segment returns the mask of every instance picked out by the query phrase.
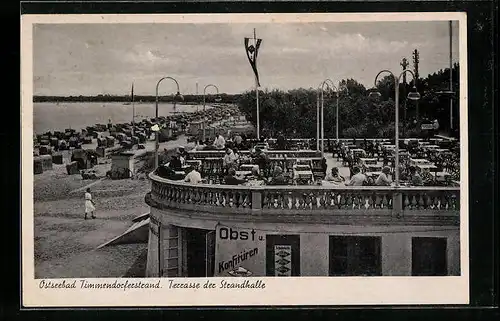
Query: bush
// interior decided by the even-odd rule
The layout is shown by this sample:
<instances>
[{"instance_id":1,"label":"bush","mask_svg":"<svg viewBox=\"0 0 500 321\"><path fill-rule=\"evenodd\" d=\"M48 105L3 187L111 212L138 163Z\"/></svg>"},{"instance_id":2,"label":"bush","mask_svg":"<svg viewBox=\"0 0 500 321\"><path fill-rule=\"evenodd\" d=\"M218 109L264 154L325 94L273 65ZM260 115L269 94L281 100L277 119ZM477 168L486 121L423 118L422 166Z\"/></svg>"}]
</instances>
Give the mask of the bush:
<instances>
[{"instance_id":1,"label":"bush","mask_svg":"<svg viewBox=\"0 0 500 321\"><path fill-rule=\"evenodd\" d=\"M394 122L392 124L381 127L378 131L378 137L387 138L394 138L395 134Z\"/></svg>"}]
</instances>

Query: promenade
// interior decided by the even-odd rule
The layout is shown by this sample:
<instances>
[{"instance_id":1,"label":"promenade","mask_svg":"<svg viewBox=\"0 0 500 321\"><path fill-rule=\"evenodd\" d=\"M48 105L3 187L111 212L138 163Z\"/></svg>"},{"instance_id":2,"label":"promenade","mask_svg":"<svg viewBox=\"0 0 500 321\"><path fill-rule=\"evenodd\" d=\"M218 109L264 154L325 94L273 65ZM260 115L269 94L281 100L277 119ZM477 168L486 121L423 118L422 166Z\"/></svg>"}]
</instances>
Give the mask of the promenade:
<instances>
[{"instance_id":1,"label":"promenade","mask_svg":"<svg viewBox=\"0 0 500 321\"><path fill-rule=\"evenodd\" d=\"M34 192L35 278L107 277L140 276L145 267L145 258L147 251L147 244L139 244L121 245L96 249L100 245L121 234L132 225L132 219L149 211L149 207L144 201L144 195L151 189L148 179L124 180L111 180L106 178L98 180L82 180L80 175L67 175L65 165L54 164L53 169L34 176ZM83 194L88 185L96 201L96 220L84 220L84 207ZM160 143L160 152L164 148L171 149L181 145L190 147L185 136L181 136L176 140ZM101 176L112 167L109 161L99 160L102 162L93 168ZM148 141L145 145L147 150L154 151L154 141ZM84 145L83 148L95 148L95 140L93 144ZM65 158L69 159L70 155L66 150Z\"/></svg>"}]
</instances>

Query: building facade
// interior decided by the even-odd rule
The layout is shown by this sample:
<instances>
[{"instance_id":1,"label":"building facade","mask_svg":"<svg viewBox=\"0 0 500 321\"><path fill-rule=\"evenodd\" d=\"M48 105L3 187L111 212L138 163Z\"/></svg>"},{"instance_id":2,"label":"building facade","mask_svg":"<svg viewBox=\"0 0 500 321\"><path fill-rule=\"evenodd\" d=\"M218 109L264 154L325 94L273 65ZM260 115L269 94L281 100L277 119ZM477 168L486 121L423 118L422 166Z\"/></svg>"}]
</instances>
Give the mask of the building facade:
<instances>
[{"instance_id":1,"label":"building facade","mask_svg":"<svg viewBox=\"0 0 500 321\"><path fill-rule=\"evenodd\" d=\"M460 275L460 187L335 187L313 186L268 186L258 187L192 184L164 179L151 173L152 189L146 196L146 202L151 206L147 266L147 277L276 276L407 276Z\"/></svg>"}]
</instances>

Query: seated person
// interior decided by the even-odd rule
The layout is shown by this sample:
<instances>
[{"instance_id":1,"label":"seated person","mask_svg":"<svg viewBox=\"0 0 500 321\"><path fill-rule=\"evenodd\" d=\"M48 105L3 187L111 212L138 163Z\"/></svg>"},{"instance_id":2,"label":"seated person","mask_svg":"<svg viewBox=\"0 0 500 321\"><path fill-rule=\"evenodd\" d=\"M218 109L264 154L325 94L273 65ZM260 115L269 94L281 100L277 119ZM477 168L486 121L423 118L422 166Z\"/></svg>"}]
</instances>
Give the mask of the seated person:
<instances>
[{"instance_id":1,"label":"seated person","mask_svg":"<svg viewBox=\"0 0 500 321\"><path fill-rule=\"evenodd\" d=\"M277 137L276 143L278 151L279 150L286 150L286 140L282 132L279 132L278 136Z\"/></svg>"},{"instance_id":2,"label":"seated person","mask_svg":"<svg viewBox=\"0 0 500 321\"><path fill-rule=\"evenodd\" d=\"M200 173L197 171L196 167L192 166L194 167L190 167L188 174L185 176L184 181L193 184L197 184L202 182L202 178Z\"/></svg>"},{"instance_id":3,"label":"seated person","mask_svg":"<svg viewBox=\"0 0 500 321\"><path fill-rule=\"evenodd\" d=\"M157 170L156 171L156 175L160 176L160 177L172 180L180 180L184 178L184 175L180 174L176 174L176 173L172 168L164 166L159 166Z\"/></svg>"},{"instance_id":4,"label":"seated person","mask_svg":"<svg viewBox=\"0 0 500 321\"><path fill-rule=\"evenodd\" d=\"M169 167L171 168L175 171L180 171L182 169L182 165L181 161L177 155L173 155L169 163Z\"/></svg>"},{"instance_id":5,"label":"seated person","mask_svg":"<svg viewBox=\"0 0 500 321\"><path fill-rule=\"evenodd\" d=\"M361 172L359 167L358 166L354 166L352 170L352 172L353 176L351 177L350 181L345 184L348 186L363 186L367 181L367 177L363 174Z\"/></svg>"},{"instance_id":6,"label":"seated person","mask_svg":"<svg viewBox=\"0 0 500 321\"><path fill-rule=\"evenodd\" d=\"M228 176L227 174L224 178L224 184L227 185L237 185L242 184L246 182L247 181L243 179L239 179L235 177L236 173L236 171L233 166L228 170Z\"/></svg>"},{"instance_id":7,"label":"seated person","mask_svg":"<svg viewBox=\"0 0 500 321\"><path fill-rule=\"evenodd\" d=\"M256 165L252 167L252 172L250 178L250 179L255 180L262 180L263 178L260 173L258 165Z\"/></svg>"},{"instance_id":8,"label":"seated person","mask_svg":"<svg viewBox=\"0 0 500 321\"><path fill-rule=\"evenodd\" d=\"M273 177L270 179L269 184L270 185L287 185L287 181L283 174L283 171L281 167L280 166L276 166L274 170Z\"/></svg>"},{"instance_id":9,"label":"seated person","mask_svg":"<svg viewBox=\"0 0 500 321\"><path fill-rule=\"evenodd\" d=\"M339 171L337 167L333 167L331 170L331 172L326 175L325 180L330 182L334 182L341 183L345 181L345 180L341 175L340 177Z\"/></svg>"},{"instance_id":10,"label":"seated person","mask_svg":"<svg viewBox=\"0 0 500 321\"><path fill-rule=\"evenodd\" d=\"M390 173L390 168L386 166L382 169L382 172L378 177L375 182L375 185L378 186L390 186L392 182L388 177L388 176Z\"/></svg>"},{"instance_id":11,"label":"seated person","mask_svg":"<svg viewBox=\"0 0 500 321\"><path fill-rule=\"evenodd\" d=\"M413 186L423 186L423 182L422 178L418 172L417 173L417 169L415 166L411 166L410 169L410 185Z\"/></svg>"},{"instance_id":12,"label":"seated person","mask_svg":"<svg viewBox=\"0 0 500 321\"><path fill-rule=\"evenodd\" d=\"M200 151L204 150L206 146L202 140L199 140L196 145L194 149L194 150L199 151Z\"/></svg>"},{"instance_id":13,"label":"seated person","mask_svg":"<svg viewBox=\"0 0 500 321\"><path fill-rule=\"evenodd\" d=\"M223 136L219 134L214 141L213 145L216 149L220 150L225 148L226 143L224 138Z\"/></svg>"}]
</instances>

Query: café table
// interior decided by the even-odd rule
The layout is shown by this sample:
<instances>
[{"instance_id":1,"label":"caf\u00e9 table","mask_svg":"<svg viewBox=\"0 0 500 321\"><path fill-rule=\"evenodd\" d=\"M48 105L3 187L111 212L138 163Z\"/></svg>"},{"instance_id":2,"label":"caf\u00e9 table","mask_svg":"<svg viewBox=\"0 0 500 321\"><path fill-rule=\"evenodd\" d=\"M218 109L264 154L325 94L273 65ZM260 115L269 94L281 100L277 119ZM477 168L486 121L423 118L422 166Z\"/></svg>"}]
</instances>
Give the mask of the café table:
<instances>
[{"instance_id":1,"label":"caf\u00e9 table","mask_svg":"<svg viewBox=\"0 0 500 321\"><path fill-rule=\"evenodd\" d=\"M379 171L374 171L372 172L366 172L365 175L366 176L369 178L373 178L374 179L378 178L378 176L383 172Z\"/></svg>"},{"instance_id":2,"label":"caf\u00e9 table","mask_svg":"<svg viewBox=\"0 0 500 321\"><path fill-rule=\"evenodd\" d=\"M201 160L186 160L185 163L187 166L201 166L202 162Z\"/></svg>"},{"instance_id":3,"label":"caf\u00e9 table","mask_svg":"<svg viewBox=\"0 0 500 321\"><path fill-rule=\"evenodd\" d=\"M363 164L370 165L375 164L377 163L377 159L375 158L359 158L360 162L365 163Z\"/></svg>"},{"instance_id":4,"label":"caf\u00e9 table","mask_svg":"<svg viewBox=\"0 0 500 321\"><path fill-rule=\"evenodd\" d=\"M242 184L244 186L261 186L265 185L265 181L263 180L250 180Z\"/></svg>"},{"instance_id":5,"label":"caf\u00e9 table","mask_svg":"<svg viewBox=\"0 0 500 321\"><path fill-rule=\"evenodd\" d=\"M423 158L410 158L410 164L413 165L427 164L431 164L432 163L428 160Z\"/></svg>"},{"instance_id":6,"label":"caf\u00e9 table","mask_svg":"<svg viewBox=\"0 0 500 321\"><path fill-rule=\"evenodd\" d=\"M435 180L440 181L446 181L449 176L450 178L451 174L447 172L435 172L435 176L434 174Z\"/></svg>"},{"instance_id":7,"label":"caf\u00e9 table","mask_svg":"<svg viewBox=\"0 0 500 321\"><path fill-rule=\"evenodd\" d=\"M244 177L250 175L252 175L252 171L240 170L238 170L235 172L236 176L240 177Z\"/></svg>"},{"instance_id":8,"label":"caf\u00e9 table","mask_svg":"<svg viewBox=\"0 0 500 321\"><path fill-rule=\"evenodd\" d=\"M338 182L323 180L320 181L322 187L323 186L345 186L345 182Z\"/></svg>"},{"instance_id":9,"label":"caf\u00e9 table","mask_svg":"<svg viewBox=\"0 0 500 321\"><path fill-rule=\"evenodd\" d=\"M450 153L452 152L448 149L438 148L433 150L436 152L441 153Z\"/></svg>"},{"instance_id":10,"label":"caf\u00e9 table","mask_svg":"<svg viewBox=\"0 0 500 321\"><path fill-rule=\"evenodd\" d=\"M429 170L429 171L433 169L438 169L436 168L438 167L433 164L419 164L415 166L421 170Z\"/></svg>"}]
</instances>

